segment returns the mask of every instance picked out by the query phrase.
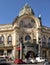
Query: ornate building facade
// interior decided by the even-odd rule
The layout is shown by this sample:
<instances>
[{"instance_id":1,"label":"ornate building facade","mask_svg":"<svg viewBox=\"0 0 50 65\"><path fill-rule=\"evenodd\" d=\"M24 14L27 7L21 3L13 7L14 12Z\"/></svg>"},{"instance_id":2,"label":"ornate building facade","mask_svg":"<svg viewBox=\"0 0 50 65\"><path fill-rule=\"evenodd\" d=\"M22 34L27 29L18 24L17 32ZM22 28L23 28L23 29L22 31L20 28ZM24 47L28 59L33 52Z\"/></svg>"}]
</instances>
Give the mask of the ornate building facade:
<instances>
[{"instance_id":1,"label":"ornate building facade","mask_svg":"<svg viewBox=\"0 0 50 65\"><path fill-rule=\"evenodd\" d=\"M26 54L30 51L33 51L35 55L35 56L39 56L38 55L46 58L50 58L50 28L42 25L41 17L39 16L40 17L36 17L32 9L30 9L32 8L27 5L25 5L19 13L19 16L16 17L12 24L4 24L0 25L0 55L2 55L6 53L8 55L14 56L14 58L18 58L18 57L22 58L23 57L24 58Z\"/></svg>"}]
</instances>

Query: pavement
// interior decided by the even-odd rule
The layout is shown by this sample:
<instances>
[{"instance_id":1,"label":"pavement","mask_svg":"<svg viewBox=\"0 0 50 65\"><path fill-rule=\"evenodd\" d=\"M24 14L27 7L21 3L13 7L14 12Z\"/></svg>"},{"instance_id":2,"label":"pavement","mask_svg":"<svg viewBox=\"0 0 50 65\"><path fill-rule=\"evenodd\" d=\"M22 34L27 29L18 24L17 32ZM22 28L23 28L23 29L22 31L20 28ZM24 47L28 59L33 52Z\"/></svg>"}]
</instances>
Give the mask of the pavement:
<instances>
[{"instance_id":1,"label":"pavement","mask_svg":"<svg viewBox=\"0 0 50 65\"><path fill-rule=\"evenodd\" d=\"M43 63L39 63L31 64L14 64L14 62L12 61L8 61L8 62L0 64L1 65L45 65Z\"/></svg>"},{"instance_id":2,"label":"pavement","mask_svg":"<svg viewBox=\"0 0 50 65\"><path fill-rule=\"evenodd\" d=\"M3 63L5 64L0 64L1 65L44 65L42 64L9 64Z\"/></svg>"},{"instance_id":3,"label":"pavement","mask_svg":"<svg viewBox=\"0 0 50 65\"><path fill-rule=\"evenodd\" d=\"M38 63L36 64L11 64L14 65L43 65L43 63Z\"/></svg>"},{"instance_id":4,"label":"pavement","mask_svg":"<svg viewBox=\"0 0 50 65\"><path fill-rule=\"evenodd\" d=\"M43 63L31 64L20 64L8 63L3 63L5 64L0 64L1 65L43 65Z\"/></svg>"}]
</instances>

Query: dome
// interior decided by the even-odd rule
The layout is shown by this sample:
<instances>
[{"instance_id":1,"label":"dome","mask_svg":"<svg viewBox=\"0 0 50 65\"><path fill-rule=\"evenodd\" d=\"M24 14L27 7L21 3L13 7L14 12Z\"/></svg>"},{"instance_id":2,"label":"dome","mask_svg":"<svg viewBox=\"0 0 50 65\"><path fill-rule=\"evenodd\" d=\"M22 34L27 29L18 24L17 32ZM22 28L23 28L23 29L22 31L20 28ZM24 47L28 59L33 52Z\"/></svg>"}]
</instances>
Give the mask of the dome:
<instances>
[{"instance_id":1,"label":"dome","mask_svg":"<svg viewBox=\"0 0 50 65\"><path fill-rule=\"evenodd\" d=\"M34 13L31 7L27 4L25 4L25 5L21 10L19 13L19 16L21 16L25 14L29 14L27 15L32 14L34 15Z\"/></svg>"}]
</instances>

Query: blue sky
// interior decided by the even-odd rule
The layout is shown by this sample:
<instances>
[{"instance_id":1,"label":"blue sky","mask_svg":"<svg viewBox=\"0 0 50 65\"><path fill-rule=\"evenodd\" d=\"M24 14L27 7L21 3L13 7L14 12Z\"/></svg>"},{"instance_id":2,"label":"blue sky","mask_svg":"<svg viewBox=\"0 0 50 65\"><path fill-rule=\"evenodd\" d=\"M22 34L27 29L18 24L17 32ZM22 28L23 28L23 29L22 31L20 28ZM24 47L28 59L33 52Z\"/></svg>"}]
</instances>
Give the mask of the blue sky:
<instances>
[{"instance_id":1,"label":"blue sky","mask_svg":"<svg viewBox=\"0 0 50 65\"><path fill-rule=\"evenodd\" d=\"M41 14L42 20L42 24L46 26L50 27L50 0L0 0L0 24L5 24L12 23L14 20L17 15L18 17L19 12L23 7L25 4L26 3L28 3L29 7L30 5L33 10L35 14L35 16L37 16L38 18L39 14Z\"/></svg>"}]
</instances>

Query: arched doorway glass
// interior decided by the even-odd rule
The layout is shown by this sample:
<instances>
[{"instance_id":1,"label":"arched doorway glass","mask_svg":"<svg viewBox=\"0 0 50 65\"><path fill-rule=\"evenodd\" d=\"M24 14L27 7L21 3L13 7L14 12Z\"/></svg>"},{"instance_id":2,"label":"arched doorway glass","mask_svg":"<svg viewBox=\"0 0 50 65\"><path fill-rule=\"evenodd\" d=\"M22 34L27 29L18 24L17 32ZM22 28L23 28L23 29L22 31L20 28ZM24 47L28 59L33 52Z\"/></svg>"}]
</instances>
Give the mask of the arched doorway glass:
<instances>
[{"instance_id":1,"label":"arched doorway glass","mask_svg":"<svg viewBox=\"0 0 50 65\"><path fill-rule=\"evenodd\" d=\"M35 58L36 56L34 52L32 51L28 51L26 55L26 58Z\"/></svg>"},{"instance_id":2,"label":"arched doorway glass","mask_svg":"<svg viewBox=\"0 0 50 65\"><path fill-rule=\"evenodd\" d=\"M30 40L31 39L30 35L27 35L25 38L25 40Z\"/></svg>"}]
</instances>

